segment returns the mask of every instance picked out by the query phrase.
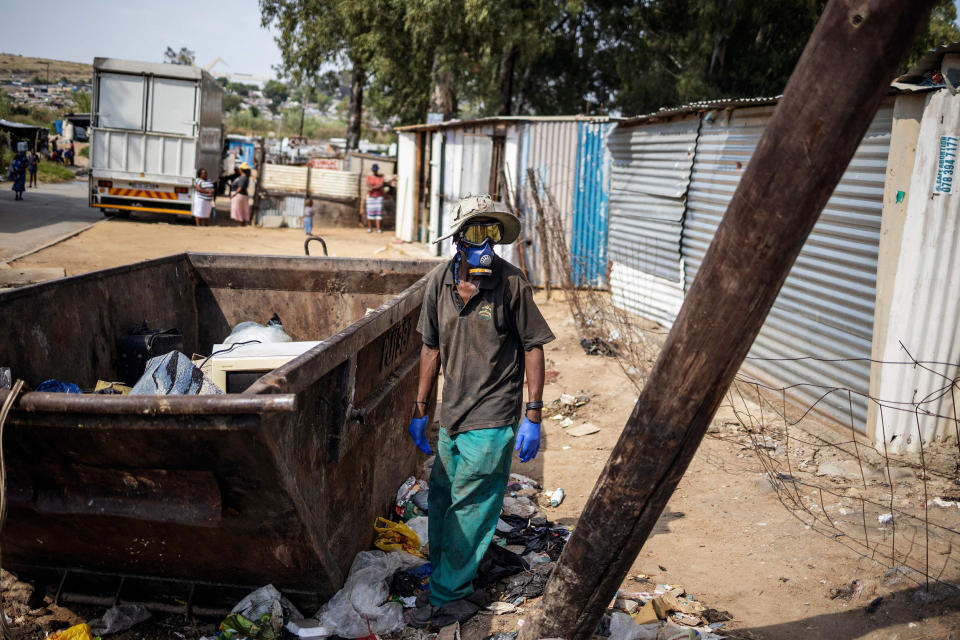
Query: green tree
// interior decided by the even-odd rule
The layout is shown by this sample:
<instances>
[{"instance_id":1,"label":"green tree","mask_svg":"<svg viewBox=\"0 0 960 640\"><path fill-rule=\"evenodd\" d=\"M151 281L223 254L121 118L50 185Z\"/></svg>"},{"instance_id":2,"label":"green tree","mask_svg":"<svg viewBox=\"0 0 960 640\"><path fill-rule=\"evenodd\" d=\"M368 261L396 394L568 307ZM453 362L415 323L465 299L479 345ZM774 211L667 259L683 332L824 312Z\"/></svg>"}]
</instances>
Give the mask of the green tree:
<instances>
[{"instance_id":1,"label":"green tree","mask_svg":"<svg viewBox=\"0 0 960 640\"><path fill-rule=\"evenodd\" d=\"M960 41L960 28L956 25L957 15L957 8L952 0L938 0L931 13L930 18L918 34L913 46L906 57L901 66L901 71L906 72L915 64L930 50L944 44Z\"/></svg>"},{"instance_id":2,"label":"green tree","mask_svg":"<svg viewBox=\"0 0 960 640\"><path fill-rule=\"evenodd\" d=\"M279 107L290 96L290 88L285 84L277 80L270 80L265 84L262 95L271 101L271 110L275 113L279 113Z\"/></svg>"},{"instance_id":3,"label":"green tree","mask_svg":"<svg viewBox=\"0 0 960 640\"><path fill-rule=\"evenodd\" d=\"M73 93L74 111L78 113L91 113L91 96L90 92L84 91L77 91Z\"/></svg>"},{"instance_id":4,"label":"green tree","mask_svg":"<svg viewBox=\"0 0 960 640\"><path fill-rule=\"evenodd\" d=\"M6 119L13 113L13 105L12 101L6 92L0 90L0 119Z\"/></svg>"},{"instance_id":5,"label":"green tree","mask_svg":"<svg viewBox=\"0 0 960 640\"><path fill-rule=\"evenodd\" d=\"M168 46L163 55L165 63L181 65L193 65L195 61L195 52L186 47L182 47L176 52L172 47Z\"/></svg>"},{"instance_id":6,"label":"green tree","mask_svg":"<svg viewBox=\"0 0 960 640\"><path fill-rule=\"evenodd\" d=\"M241 96L245 97L249 96L250 89L249 86L243 83L235 82L230 82L224 87L229 91L231 91Z\"/></svg>"},{"instance_id":7,"label":"green tree","mask_svg":"<svg viewBox=\"0 0 960 640\"><path fill-rule=\"evenodd\" d=\"M234 111L240 108L243 103L243 101L241 97L231 93L227 93L223 95L222 104L222 110L225 114Z\"/></svg>"},{"instance_id":8,"label":"green tree","mask_svg":"<svg viewBox=\"0 0 960 640\"><path fill-rule=\"evenodd\" d=\"M386 37L393 33L402 33L403 1L396 0L260 0L263 25L275 28L278 32L276 40L281 50L284 69L288 72L295 84L316 86L320 79L322 66L330 62L351 70L349 111L347 133L347 148L356 149L360 139L364 89L368 79L369 69L373 60L389 55L403 55L407 52L391 49L392 38Z\"/></svg>"}]
</instances>

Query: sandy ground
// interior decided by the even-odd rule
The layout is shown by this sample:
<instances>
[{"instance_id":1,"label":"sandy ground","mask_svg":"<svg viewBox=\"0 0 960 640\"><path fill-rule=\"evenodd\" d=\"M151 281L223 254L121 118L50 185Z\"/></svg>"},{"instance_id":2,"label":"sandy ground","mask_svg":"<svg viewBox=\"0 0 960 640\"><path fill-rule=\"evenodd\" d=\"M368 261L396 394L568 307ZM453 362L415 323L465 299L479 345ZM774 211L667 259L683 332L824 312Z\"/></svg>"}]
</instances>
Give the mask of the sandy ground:
<instances>
[{"instance_id":1,"label":"sandy ground","mask_svg":"<svg viewBox=\"0 0 960 640\"><path fill-rule=\"evenodd\" d=\"M264 229L251 226L243 227L221 219L220 224L196 228L192 219L161 215L138 214L132 219L106 219L80 235L10 264L15 268L62 266L68 275L189 251L273 255L304 255L305 232L298 229ZM331 256L389 259L410 259L431 257L420 245L401 243L391 232L367 234L364 230L338 227L314 227L314 234L323 238ZM311 255L323 255L320 242L310 242Z\"/></svg>"},{"instance_id":2,"label":"sandy ground","mask_svg":"<svg viewBox=\"0 0 960 640\"><path fill-rule=\"evenodd\" d=\"M773 639L907 639L960 637L960 607L955 599L927 601L912 583L888 579L885 566L856 554L810 529L785 509L764 477L758 458L738 433L730 408L722 408L687 472L629 574L645 573L657 582L679 585L708 607L728 611L734 618L720 631L733 637ZM547 347L548 370L557 372L557 380L546 385L545 401L552 401L562 393L590 395L590 402L577 410L574 425L589 422L600 428L596 434L574 439L556 421L546 420L542 453L529 464L514 463L513 470L536 478L547 488L564 487L567 500L544 514L552 520L574 526L638 395L615 359L585 354L567 307L557 294L548 302L541 291L537 297L558 340ZM226 226L201 229L160 219L106 221L72 239L18 261L14 266L62 266L71 274L187 250L301 255L304 236L299 230L267 230ZM395 258L426 255L419 247L394 243L392 235L368 235L361 230L321 229L332 255ZM37 614L28 614L22 602L29 592L20 589L21 604L7 605L17 636L39 638L47 631L101 612L48 606ZM213 630L208 624L197 627L169 616L137 627L117 638L191 639ZM463 640L479 640L494 632L516 629L525 612L515 615L480 614L462 628ZM847 586L855 578L865 585L857 600L830 599L830 588ZM878 596L884 599L874 614L866 613L866 606ZM642 588L628 577L621 589L631 592Z\"/></svg>"}]
</instances>

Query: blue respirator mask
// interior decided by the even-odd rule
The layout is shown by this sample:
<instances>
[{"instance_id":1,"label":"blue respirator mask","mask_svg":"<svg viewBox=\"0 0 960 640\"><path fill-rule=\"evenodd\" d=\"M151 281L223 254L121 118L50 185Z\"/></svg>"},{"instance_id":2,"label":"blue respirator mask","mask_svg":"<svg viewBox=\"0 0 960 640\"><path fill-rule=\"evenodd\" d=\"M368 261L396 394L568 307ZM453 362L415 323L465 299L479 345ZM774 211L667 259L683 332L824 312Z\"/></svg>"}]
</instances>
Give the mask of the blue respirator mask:
<instances>
[{"instance_id":1,"label":"blue respirator mask","mask_svg":"<svg viewBox=\"0 0 960 640\"><path fill-rule=\"evenodd\" d=\"M489 239L479 245L475 245L464 242L462 244L465 250L470 275L477 276L487 276L492 275L492 268L495 254Z\"/></svg>"}]
</instances>

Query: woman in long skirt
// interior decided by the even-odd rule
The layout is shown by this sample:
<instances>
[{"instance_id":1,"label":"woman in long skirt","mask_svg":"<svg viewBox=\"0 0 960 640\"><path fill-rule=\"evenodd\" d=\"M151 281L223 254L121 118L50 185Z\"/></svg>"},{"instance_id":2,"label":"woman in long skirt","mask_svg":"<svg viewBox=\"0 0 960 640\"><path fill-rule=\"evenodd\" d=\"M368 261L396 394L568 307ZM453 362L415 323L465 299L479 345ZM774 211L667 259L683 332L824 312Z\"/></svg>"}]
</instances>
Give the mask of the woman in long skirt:
<instances>
[{"instance_id":1,"label":"woman in long skirt","mask_svg":"<svg viewBox=\"0 0 960 640\"><path fill-rule=\"evenodd\" d=\"M26 175L28 163L25 154L20 150L16 155L12 163L10 171L11 177L13 181L12 189L15 193L15 200L22 200L24 191L26 190Z\"/></svg>"},{"instance_id":2,"label":"woman in long skirt","mask_svg":"<svg viewBox=\"0 0 960 640\"><path fill-rule=\"evenodd\" d=\"M249 164L245 162L240 165L241 175L236 178L231 186L230 200L231 202L231 218L236 221L240 222L242 226L246 226L250 220L248 189L250 179L251 171Z\"/></svg>"}]
</instances>

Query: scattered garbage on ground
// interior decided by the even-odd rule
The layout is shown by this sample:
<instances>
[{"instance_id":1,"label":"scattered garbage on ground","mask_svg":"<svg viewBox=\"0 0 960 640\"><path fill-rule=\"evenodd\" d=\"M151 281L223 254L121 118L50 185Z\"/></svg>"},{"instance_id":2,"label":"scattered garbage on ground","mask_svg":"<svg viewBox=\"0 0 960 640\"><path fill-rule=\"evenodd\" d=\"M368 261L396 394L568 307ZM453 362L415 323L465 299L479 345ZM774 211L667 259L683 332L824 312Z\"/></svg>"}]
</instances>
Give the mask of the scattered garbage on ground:
<instances>
[{"instance_id":1,"label":"scattered garbage on ground","mask_svg":"<svg viewBox=\"0 0 960 640\"><path fill-rule=\"evenodd\" d=\"M47 637L47 640L93 640L90 626L84 622L70 627L62 631L54 633Z\"/></svg>"},{"instance_id":2,"label":"scattered garbage on ground","mask_svg":"<svg viewBox=\"0 0 960 640\"><path fill-rule=\"evenodd\" d=\"M616 342L597 337L591 338L582 338L579 343L587 356L602 356L615 357L618 353Z\"/></svg>"},{"instance_id":3,"label":"scattered garbage on ground","mask_svg":"<svg viewBox=\"0 0 960 640\"><path fill-rule=\"evenodd\" d=\"M98 636L110 635L124 631L150 618L152 614L142 605L124 603L115 605L106 611L102 617L90 621L89 626L93 635Z\"/></svg>"}]
</instances>

